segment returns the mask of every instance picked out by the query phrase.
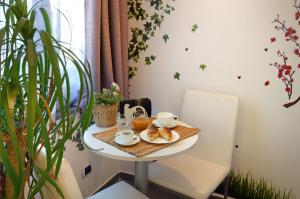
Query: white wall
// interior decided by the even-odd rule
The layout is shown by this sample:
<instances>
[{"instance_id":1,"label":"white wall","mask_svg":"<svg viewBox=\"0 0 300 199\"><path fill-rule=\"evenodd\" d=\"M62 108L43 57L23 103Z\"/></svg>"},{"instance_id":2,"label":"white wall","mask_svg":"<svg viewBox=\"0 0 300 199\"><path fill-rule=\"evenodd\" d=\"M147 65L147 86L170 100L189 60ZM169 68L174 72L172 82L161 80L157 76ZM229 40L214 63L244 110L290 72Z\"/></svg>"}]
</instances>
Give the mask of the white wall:
<instances>
[{"instance_id":1,"label":"white wall","mask_svg":"<svg viewBox=\"0 0 300 199\"><path fill-rule=\"evenodd\" d=\"M201 0L176 0L174 4L175 10L170 17L166 18L161 28L151 42L146 54L153 54L157 56L156 61L150 66L144 66L143 58L139 64L139 70L137 76L131 83L131 98L150 97L153 104L154 113L161 111L169 111L179 114L184 91L188 88L224 93L238 96L240 100L240 105L237 135L237 142L239 148L235 150L234 161L234 166L245 172L250 171L257 177L265 177L274 184L282 188L292 188L296 194L296 198L300 198L300 160L298 152L300 147L300 103L288 109L281 106L288 101L282 82L278 79L276 70L267 65L277 59L275 53L279 47L290 51L293 46L283 40L282 33L274 30L272 21L278 13L289 22L293 22L294 10L292 6L293 0L226 0L219 1ZM295 74L295 84L294 97L298 97L300 93L300 68ZM165 44L161 36L167 32L171 38ZM181 81L175 80L172 75L176 72L181 72ZM191 28L194 23L199 24L198 32L192 33ZM271 44L269 39L274 35L281 41ZM207 68L204 72L198 68L200 64L206 64ZM298 64L294 57L290 57L291 64ZM272 83L267 87L263 86L266 80ZM127 164L121 168L125 170L131 167ZM268 52L263 51L265 47L269 48ZM240 81L236 76L242 75ZM188 53L183 49L189 48Z\"/></svg>"},{"instance_id":2,"label":"white wall","mask_svg":"<svg viewBox=\"0 0 300 199\"><path fill-rule=\"evenodd\" d=\"M120 169L120 165L119 161L108 159L95 154L86 148L82 151L79 151L76 146L76 143L69 141L66 145L66 150L64 154L64 158L65 158L69 161L71 165L77 181L80 187L82 194L86 197L98 190L106 181L111 179L114 175L118 173ZM90 163L92 167L92 172L84 178L81 177L81 173L83 172L85 167L89 165Z\"/></svg>"},{"instance_id":3,"label":"white wall","mask_svg":"<svg viewBox=\"0 0 300 199\"><path fill-rule=\"evenodd\" d=\"M65 145L64 158L68 160L70 164L83 196L86 197L94 193L104 184L120 171L120 162L115 160L108 159L95 154L86 147L83 151L79 151L77 147L77 143L69 140ZM81 176L84 171L84 168L91 164L92 169L91 173L84 177ZM79 114L76 114L76 120L80 119L79 118Z\"/></svg>"},{"instance_id":4,"label":"white wall","mask_svg":"<svg viewBox=\"0 0 300 199\"><path fill-rule=\"evenodd\" d=\"M68 141L65 146L64 158L68 160L71 165L73 171L82 193L84 197L86 197L94 193L104 184L120 171L120 162L115 160L108 159L94 153L85 147L84 151L79 151L77 147L77 142ZM90 164L92 168L91 173L82 178L82 173L84 173L84 169ZM79 114L77 114L75 119L79 119Z\"/></svg>"}]
</instances>

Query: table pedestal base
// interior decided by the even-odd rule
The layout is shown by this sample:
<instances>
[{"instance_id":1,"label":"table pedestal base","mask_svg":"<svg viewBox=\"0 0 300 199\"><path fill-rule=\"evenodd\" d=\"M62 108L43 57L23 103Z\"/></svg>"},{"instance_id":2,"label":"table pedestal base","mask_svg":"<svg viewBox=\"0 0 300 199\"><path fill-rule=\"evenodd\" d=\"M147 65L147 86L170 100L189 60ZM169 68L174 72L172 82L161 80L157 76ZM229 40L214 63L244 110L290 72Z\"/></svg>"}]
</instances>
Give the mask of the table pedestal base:
<instances>
[{"instance_id":1,"label":"table pedestal base","mask_svg":"<svg viewBox=\"0 0 300 199\"><path fill-rule=\"evenodd\" d=\"M135 163L135 187L140 191L145 194L147 194L148 186L148 162L144 161L138 161L136 162Z\"/></svg>"}]
</instances>

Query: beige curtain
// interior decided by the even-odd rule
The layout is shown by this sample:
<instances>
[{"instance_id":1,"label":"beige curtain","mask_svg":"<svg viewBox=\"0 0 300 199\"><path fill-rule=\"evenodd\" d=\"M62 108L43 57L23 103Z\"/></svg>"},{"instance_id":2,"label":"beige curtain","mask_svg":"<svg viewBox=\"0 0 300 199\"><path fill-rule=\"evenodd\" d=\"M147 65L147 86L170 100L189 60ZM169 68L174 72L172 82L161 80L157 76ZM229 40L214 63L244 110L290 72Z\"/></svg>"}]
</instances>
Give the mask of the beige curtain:
<instances>
[{"instance_id":1,"label":"beige curtain","mask_svg":"<svg viewBox=\"0 0 300 199\"><path fill-rule=\"evenodd\" d=\"M102 88L106 88L110 87L111 83L115 82L119 84L121 90L126 98L128 97L128 28L127 5L127 0L85 0L86 34L86 51L87 57L91 65L93 73L95 91L99 92Z\"/></svg>"}]
</instances>

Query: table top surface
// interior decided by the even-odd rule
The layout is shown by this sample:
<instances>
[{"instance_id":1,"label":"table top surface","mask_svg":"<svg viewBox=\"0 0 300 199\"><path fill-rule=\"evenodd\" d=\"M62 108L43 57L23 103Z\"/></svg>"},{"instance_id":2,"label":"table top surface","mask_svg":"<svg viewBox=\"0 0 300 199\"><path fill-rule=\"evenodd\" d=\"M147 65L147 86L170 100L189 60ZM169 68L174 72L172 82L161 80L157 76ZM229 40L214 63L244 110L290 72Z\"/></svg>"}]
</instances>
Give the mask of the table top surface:
<instances>
[{"instance_id":1,"label":"table top surface","mask_svg":"<svg viewBox=\"0 0 300 199\"><path fill-rule=\"evenodd\" d=\"M89 149L95 153L108 158L127 161L150 161L164 159L173 157L187 151L193 147L196 143L198 139L198 134L192 136L170 145L164 148L139 158L133 155L119 149L109 144L94 137L93 135L102 131L108 130L110 128L102 128L98 127L94 124L87 129L84 135L83 139L85 144ZM180 121L180 125L189 126L184 123ZM115 127L110 127L113 128Z\"/></svg>"}]
</instances>

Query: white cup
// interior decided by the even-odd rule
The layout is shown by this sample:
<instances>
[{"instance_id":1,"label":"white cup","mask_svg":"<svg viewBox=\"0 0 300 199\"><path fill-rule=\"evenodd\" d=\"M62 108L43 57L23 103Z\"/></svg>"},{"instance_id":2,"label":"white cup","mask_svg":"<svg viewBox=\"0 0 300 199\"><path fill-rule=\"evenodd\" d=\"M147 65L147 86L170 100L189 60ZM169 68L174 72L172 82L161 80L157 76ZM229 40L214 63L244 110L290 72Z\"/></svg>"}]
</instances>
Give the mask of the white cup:
<instances>
[{"instance_id":1,"label":"white cup","mask_svg":"<svg viewBox=\"0 0 300 199\"><path fill-rule=\"evenodd\" d=\"M174 122L177 118L178 117L173 114L168 112L161 112L157 114L157 119L158 123L164 126L169 126L173 124L174 124Z\"/></svg>"},{"instance_id":2,"label":"white cup","mask_svg":"<svg viewBox=\"0 0 300 199\"><path fill-rule=\"evenodd\" d=\"M130 130L123 130L117 133L116 134L117 137L124 143L129 143L133 141L134 137L134 131Z\"/></svg>"}]
</instances>

